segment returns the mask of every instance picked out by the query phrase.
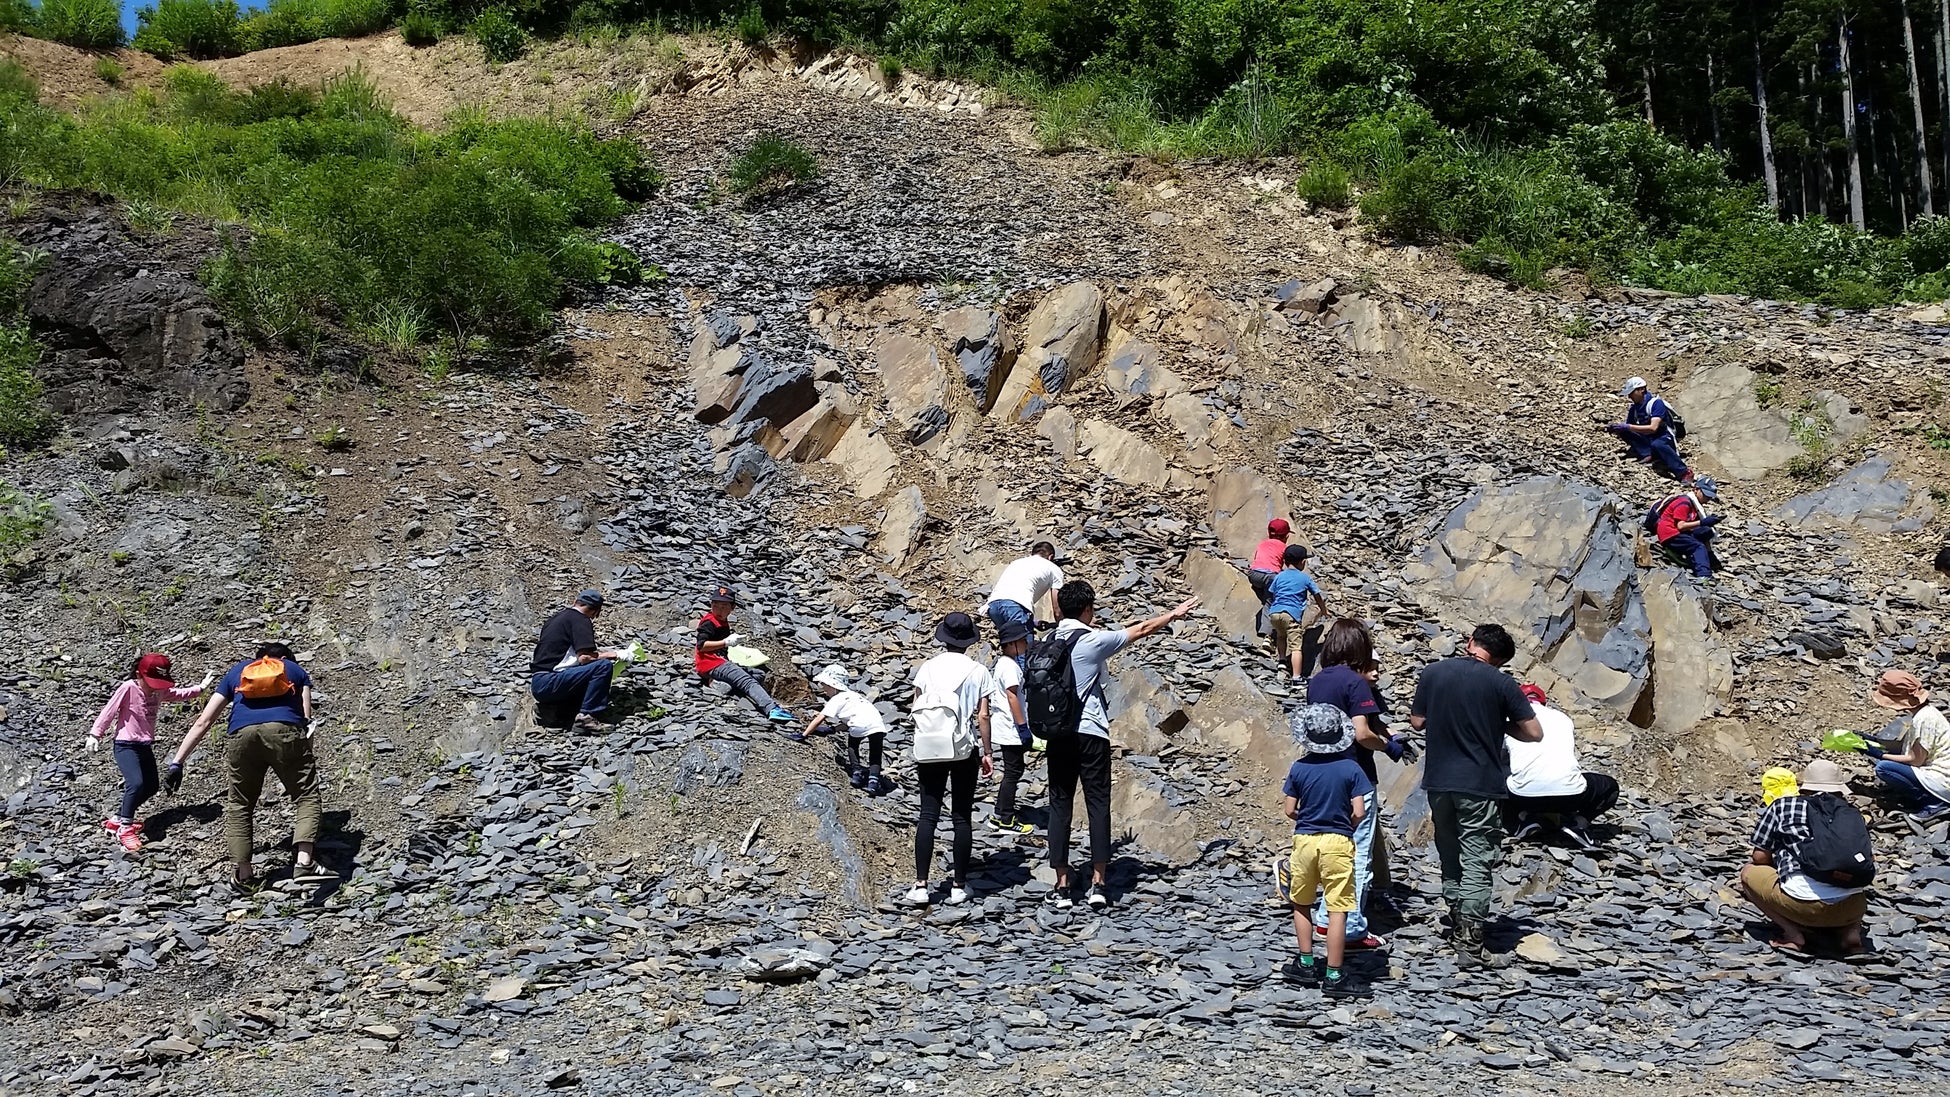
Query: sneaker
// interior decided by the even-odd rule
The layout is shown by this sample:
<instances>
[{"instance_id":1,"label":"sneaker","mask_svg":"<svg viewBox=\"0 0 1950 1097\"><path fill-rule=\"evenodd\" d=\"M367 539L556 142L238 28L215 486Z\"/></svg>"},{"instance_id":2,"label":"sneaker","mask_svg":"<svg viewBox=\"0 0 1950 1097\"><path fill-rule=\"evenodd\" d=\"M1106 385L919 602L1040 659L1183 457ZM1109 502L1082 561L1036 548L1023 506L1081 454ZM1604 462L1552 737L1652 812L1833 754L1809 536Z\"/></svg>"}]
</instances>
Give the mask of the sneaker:
<instances>
[{"instance_id":1,"label":"sneaker","mask_svg":"<svg viewBox=\"0 0 1950 1097\"><path fill-rule=\"evenodd\" d=\"M869 796L879 796L889 792L889 787L886 781L878 775L868 777L865 784L865 790Z\"/></svg>"},{"instance_id":2,"label":"sneaker","mask_svg":"<svg viewBox=\"0 0 1950 1097\"><path fill-rule=\"evenodd\" d=\"M1290 862L1289 857L1281 856L1275 861L1274 874L1277 890L1281 900L1291 905L1291 885Z\"/></svg>"},{"instance_id":3,"label":"sneaker","mask_svg":"<svg viewBox=\"0 0 1950 1097\"><path fill-rule=\"evenodd\" d=\"M774 722L788 723L793 722L794 718L784 708L774 705L767 714L767 718Z\"/></svg>"},{"instance_id":4,"label":"sneaker","mask_svg":"<svg viewBox=\"0 0 1950 1097\"><path fill-rule=\"evenodd\" d=\"M1517 827L1513 834L1514 840L1523 841L1535 837L1542 829L1542 823L1529 813L1520 814Z\"/></svg>"},{"instance_id":5,"label":"sneaker","mask_svg":"<svg viewBox=\"0 0 1950 1097\"><path fill-rule=\"evenodd\" d=\"M130 823L120 827L117 833L117 838L122 849L129 852L136 852L140 850L143 844L140 835L141 827L140 823Z\"/></svg>"},{"instance_id":6,"label":"sneaker","mask_svg":"<svg viewBox=\"0 0 1950 1097\"><path fill-rule=\"evenodd\" d=\"M952 886L945 901L946 905L959 905L968 901L968 894L965 888L961 886Z\"/></svg>"},{"instance_id":7,"label":"sneaker","mask_svg":"<svg viewBox=\"0 0 1950 1097\"><path fill-rule=\"evenodd\" d=\"M1345 943L1346 949L1363 950L1377 950L1386 948L1388 944L1386 938L1372 933L1367 933L1360 937L1348 937Z\"/></svg>"},{"instance_id":8,"label":"sneaker","mask_svg":"<svg viewBox=\"0 0 1950 1097\"><path fill-rule=\"evenodd\" d=\"M993 829L1006 832L1026 834L1033 833L1034 826L1013 816L1005 818L991 815L990 825Z\"/></svg>"},{"instance_id":9,"label":"sneaker","mask_svg":"<svg viewBox=\"0 0 1950 1097\"><path fill-rule=\"evenodd\" d=\"M1367 985L1343 974L1338 973L1324 979L1321 985L1321 989L1324 996L1337 999L1365 999L1372 996L1372 991Z\"/></svg>"},{"instance_id":10,"label":"sneaker","mask_svg":"<svg viewBox=\"0 0 1950 1097\"><path fill-rule=\"evenodd\" d=\"M121 821L111 816L103 820L102 825L111 837L118 835L124 825Z\"/></svg>"},{"instance_id":11,"label":"sneaker","mask_svg":"<svg viewBox=\"0 0 1950 1097\"><path fill-rule=\"evenodd\" d=\"M850 786L856 789L862 789L866 787L867 783L867 774L864 768L853 768L850 774L849 780Z\"/></svg>"},{"instance_id":12,"label":"sneaker","mask_svg":"<svg viewBox=\"0 0 1950 1097\"><path fill-rule=\"evenodd\" d=\"M925 885L917 885L904 894L903 901L909 906L929 906L933 898L930 889Z\"/></svg>"},{"instance_id":13,"label":"sneaker","mask_svg":"<svg viewBox=\"0 0 1950 1097\"><path fill-rule=\"evenodd\" d=\"M291 878L292 882L303 884L328 882L337 879L337 875L315 860L304 862L294 862Z\"/></svg>"},{"instance_id":14,"label":"sneaker","mask_svg":"<svg viewBox=\"0 0 1950 1097\"><path fill-rule=\"evenodd\" d=\"M594 715L587 713L580 713L575 718L572 724L574 730L585 732L599 733L606 730L602 722Z\"/></svg>"},{"instance_id":15,"label":"sneaker","mask_svg":"<svg viewBox=\"0 0 1950 1097\"><path fill-rule=\"evenodd\" d=\"M1918 823L1925 823L1930 822L1942 816L1946 811L1950 811L1950 804L1939 801L1913 812L1909 813L1908 818L1912 821Z\"/></svg>"},{"instance_id":16,"label":"sneaker","mask_svg":"<svg viewBox=\"0 0 1950 1097\"><path fill-rule=\"evenodd\" d=\"M1321 982L1321 963L1302 964L1298 958L1287 960L1281 967L1281 975L1287 983L1303 987L1318 987Z\"/></svg>"},{"instance_id":17,"label":"sneaker","mask_svg":"<svg viewBox=\"0 0 1950 1097\"><path fill-rule=\"evenodd\" d=\"M1586 828L1589 824L1581 817L1574 817L1562 824L1561 830L1566 839L1577 848L1587 851L1597 849L1597 844Z\"/></svg>"},{"instance_id":18,"label":"sneaker","mask_svg":"<svg viewBox=\"0 0 1950 1097\"><path fill-rule=\"evenodd\" d=\"M1044 900L1045 905L1058 910L1068 910L1073 907L1074 901L1067 891L1059 888L1051 891Z\"/></svg>"},{"instance_id":19,"label":"sneaker","mask_svg":"<svg viewBox=\"0 0 1950 1097\"><path fill-rule=\"evenodd\" d=\"M1107 909L1109 902L1108 896L1102 886L1093 884L1088 890L1086 898L1087 902L1091 908L1100 911Z\"/></svg>"}]
</instances>

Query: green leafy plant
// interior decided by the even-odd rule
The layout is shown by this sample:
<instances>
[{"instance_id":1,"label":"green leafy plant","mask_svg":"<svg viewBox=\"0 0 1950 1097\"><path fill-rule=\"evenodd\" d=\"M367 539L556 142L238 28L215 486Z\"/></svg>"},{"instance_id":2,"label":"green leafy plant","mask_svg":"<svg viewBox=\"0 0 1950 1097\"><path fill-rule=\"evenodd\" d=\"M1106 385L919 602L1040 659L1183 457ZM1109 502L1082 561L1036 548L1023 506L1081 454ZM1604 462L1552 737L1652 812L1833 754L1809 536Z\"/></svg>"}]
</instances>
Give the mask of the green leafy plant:
<instances>
[{"instance_id":1,"label":"green leafy plant","mask_svg":"<svg viewBox=\"0 0 1950 1097\"><path fill-rule=\"evenodd\" d=\"M52 521L54 511L49 503L27 494L13 485L0 482L0 572L10 582L17 582L35 571L35 558L28 548Z\"/></svg>"},{"instance_id":2,"label":"green leafy plant","mask_svg":"<svg viewBox=\"0 0 1950 1097\"><path fill-rule=\"evenodd\" d=\"M416 8L407 12L400 20L399 27L402 38L410 47L421 48L436 44L440 38L440 22L436 16L424 10Z\"/></svg>"},{"instance_id":3,"label":"green leafy plant","mask_svg":"<svg viewBox=\"0 0 1950 1097\"><path fill-rule=\"evenodd\" d=\"M123 45L125 40L119 4L114 0L42 0L35 27L40 36L82 49L97 50L112 49Z\"/></svg>"},{"instance_id":4,"label":"green leafy plant","mask_svg":"<svg viewBox=\"0 0 1950 1097\"><path fill-rule=\"evenodd\" d=\"M727 182L731 190L749 199L756 196L817 178L820 172L817 160L809 150L795 142L772 133L759 137L733 159L727 174Z\"/></svg>"},{"instance_id":5,"label":"green leafy plant","mask_svg":"<svg viewBox=\"0 0 1950 1097\"><path fill-rule=\"evenodd\" d=\"M1785 387L1779 380L1764 376L1756 376L1754 383L1754 393L1758 405L1763 408L1772 407L1780 402Z\"/></svg>"},{"instance_id":6,"label":"green leafy plant","mask_svg":"<svg viewBox=\"0 0 1950 1097\"><path fill-rule=\"evenodd\" d=\"M1339 210L1347 208L1352 200L1352 180L1345 168L1333 161L1315 163L1301 175L1296 184L1297 195L1318 208Z\"/></svg>"},{"instance_id":7,"label":"green leafy plant","mask_svg":"<svg viewBox=\"0 0 1950 1097\"><path fill-rule=\"evenodd\" d=\"M746 9L737 16L734 27L737 38L747 46L755 48L767 41L770 33L763 11L757 5Z\"/></svg>"},{"instance_id":8,"label":"green leafy plant","mask_svg":"<svg viewBox=\"0 0 1950 1097\"><path fill-rule=\"evenodd\" d=\"M126 75L126 68L112 57L103 56L97 58L94 65L94 70L97 78L112 86L120 86Z\"/></svg>"},{"instance_id":9,"label":"green leafy plant","mask_svg":"<svg viewBox=\"0 0 1950 1097\"><path fill-rule=\"evenodd\" d=\"M878 67L881 78L885 86L890 90L898 88L904 75L903 68L899 59L891 55L884 55L879 59Z\"/></svg>"},{"instance_id":10,"label":"green leafy plant","mask_svg":"<svg viewBox=\"0 0 1950 1097\"><path fill-rule=\"evenodd\" d=\"M485 57L490 64L500 65L518 58L527 48L528 34L507 10L500 8L490 8L477 17L469 27L469 32L481 46Z\"/></svg>"},{"instance_id":11,"label":"green leafy plant","mask_svg":"<svg viewBox=\"0 0 1950 1097\"><path fill-rule=\"evenodd\" d=\"M157 0L155 6L138 10L138 29L133 45L164 60L182 57L201 60L230 56L240 52L242 40L242 15L235 0Z\"/></svg>"}]
</instances>

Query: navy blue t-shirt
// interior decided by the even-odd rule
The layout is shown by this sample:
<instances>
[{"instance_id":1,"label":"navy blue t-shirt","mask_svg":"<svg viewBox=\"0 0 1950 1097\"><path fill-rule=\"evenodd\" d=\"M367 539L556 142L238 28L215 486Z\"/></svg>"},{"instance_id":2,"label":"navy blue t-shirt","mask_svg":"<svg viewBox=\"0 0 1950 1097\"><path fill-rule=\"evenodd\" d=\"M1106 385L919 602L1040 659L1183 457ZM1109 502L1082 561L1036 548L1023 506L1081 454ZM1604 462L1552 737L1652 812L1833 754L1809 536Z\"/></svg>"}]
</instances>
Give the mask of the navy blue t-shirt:
<instances>
[{"instance_id":1,"label":"navy blue t-shirt","mask_svg":"<svg viewBox=\"0 0 1950 1097\"><path fill-rule=\"evenodd\" d=\"M1330 756L1310 755L1297 760L1293 765L1283 787L1283 793L1297 800L1297 815L1294 834L1337 834L1352 837L1354 828L1351 801L1375 790L1373 784L1349 756L1344 753Z\"/></svg>"},{"instance_id":2,"label":"navy blue t-shirt","mask_svg":"<svg viewBox=\"0 0 1950 1097\"><path fill-rule=\"evenodd\" d=\"M227 729L233 732L243 727L263 723L283 723L303 726L306 722L303 712L301 690L313 684L307 673L296 661L282 659L286 677L292 687L290 691L278 697L253 699L242 695L239 691L243 669L257 660L253 658L237 663L223 677L214 689L216 693L231 700Z\"/></svg>"},{"instance_id":3,"label":"navy blue t-shirt","mask_svg":"<svg viewBox=\"0 0 1950 1097\"><path fill-rule=\"evenodd\" d=\"M1371 684L1366 677L1346 665L1335 665L1322 668L1308 680L1306 702L1333 705L1351 718L1374 717L1378 728L1381 711ZM1377 780L1373 749L1357 745L1354 749L1354 759L1371 783Z\"/></svg>"}]
</instances>

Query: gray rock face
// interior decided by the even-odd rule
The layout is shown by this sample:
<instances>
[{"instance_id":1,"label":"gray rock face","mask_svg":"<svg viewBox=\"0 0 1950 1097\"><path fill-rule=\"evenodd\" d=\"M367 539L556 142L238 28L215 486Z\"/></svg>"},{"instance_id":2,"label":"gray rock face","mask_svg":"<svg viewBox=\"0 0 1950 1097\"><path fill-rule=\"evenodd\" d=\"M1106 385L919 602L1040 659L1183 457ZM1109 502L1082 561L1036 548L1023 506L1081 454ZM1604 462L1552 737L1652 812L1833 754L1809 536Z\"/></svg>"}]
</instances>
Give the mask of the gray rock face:
<instances>
[{"instance_id":1,"label":"gray rock face","mask_svg":"<svg viewBox=\"0 0 1950 1097\"><path fill-rule=\"evenodd\" d=\"M77 212L47 211L46 220L18 231L21 242L50 253L28 293L28 312L50 353L42 369L50 406L65 413L122 411L136 405L145 393L166 392L227 411L244 406L251 390L243 375L243 347L195 275L206 246L184 241L179 250L131 240L113 216L91 206Z\"/></svg>"},{"instance_id":2,"label":"gray rock face","mask_svg":"<svg viewBox=\"0 0 1950 1097\"><path fill-rule=\"evenodd\" d=\"M974 306L968 306L946 313L941 320L943 333L962 373L963 379L979 411L986 413L992 408L1015 363L1016 350L1006 327L994 311Z\"/></svg>"},{"instance_id":3,"label":"gray rock face","mask_svg":"<svg viewBox=\"0 0 1950 1097\"><path fill-rule=\"evenodd\" d=\"M1934 509L1927 496L1914 491L1908 481L1890 476L1892 468L1888 460L1879 456L1866 459L1823 488L1792 498L1776 511L1777 515L1807 529L1838 528L1873 534L1906 533L1920 529L1934 517Z\"/></svg>"},{"instance_id":4,"label":"gray rock face","mask_svg":"<svg viewBox=\"0 0 1950 1097\"><path fill-rule=\"evenodd\" d=\"M1777 408L1761 408L1755 392L1756 374L1741 365L1714 365L1694 372L1681 395L1672 397L1673 405L1686 421L1690 432L1684 446L1697 451L1725 474L1739 479L1753 479L1784 467L1803 450L1793 439L1789 417Z\"/></svg>"}]
</instances>

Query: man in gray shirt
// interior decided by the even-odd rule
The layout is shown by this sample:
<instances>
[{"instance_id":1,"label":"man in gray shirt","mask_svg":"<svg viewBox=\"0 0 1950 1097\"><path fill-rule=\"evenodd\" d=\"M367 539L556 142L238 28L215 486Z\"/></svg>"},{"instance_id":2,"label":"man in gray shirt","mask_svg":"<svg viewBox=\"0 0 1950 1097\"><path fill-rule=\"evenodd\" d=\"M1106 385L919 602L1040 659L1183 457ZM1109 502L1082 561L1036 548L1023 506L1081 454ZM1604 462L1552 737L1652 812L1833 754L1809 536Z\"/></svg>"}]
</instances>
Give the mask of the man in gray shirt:
<instances>
[{"instance_id":1,"label":"man in gray shirt","mask_svg":"<svg viewBox=\"0 0 1950 1097\"><path fill-rule=\"evenodd\" d=\"M1048 901L1057 908L1071 907L1069 851L1074 801L1080 785L1089 822L1093 868L1087 902L1098 911L1109 905L1103 882L1110 857L1111 742L1110 721L1103 692L1107 659L1131 643L1157 633L1172 622L1188 616L1199 604L1199 598L1188 599L1173 610L1125 629L1094 629L1095 591L1086 581L1066 581L1056 594L1061 619L1052 639L1071 640L1071 666L1078 696L1084 702L1077 735L1048 739L1049 849L1057 884Z\"/></svg>"}]
</instances>

